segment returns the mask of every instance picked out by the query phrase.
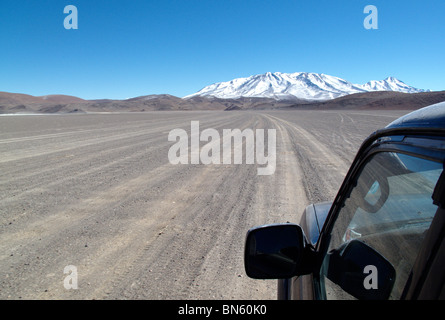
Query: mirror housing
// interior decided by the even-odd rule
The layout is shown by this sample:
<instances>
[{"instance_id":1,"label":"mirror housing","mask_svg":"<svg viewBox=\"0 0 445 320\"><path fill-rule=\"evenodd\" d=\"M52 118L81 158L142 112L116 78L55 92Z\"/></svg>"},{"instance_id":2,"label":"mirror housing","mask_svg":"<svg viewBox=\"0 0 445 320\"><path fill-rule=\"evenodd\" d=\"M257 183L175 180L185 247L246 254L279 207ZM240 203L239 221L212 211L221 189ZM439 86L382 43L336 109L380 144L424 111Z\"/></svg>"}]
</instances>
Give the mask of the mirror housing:
<instances>
[{"instance_id":1,"label":"mirror housing","mask_svg":"<svg viewBox=\"0 0 445 320\"><path fill-rule=\"evenodd\" d=\"M329 262L327 278L335 283L348 293L358 299L371 300L384 300L388 299L392 290L395 280L396 271L389 261L372 248L358 240L352 240L339 248L329 253ZM368 285L373 282L371 287Z\"/></svg>"},{"instance_id":2,"label":"mirror housing","mask_svg":"<svg viewBox=\"0 0 445 320\"><path fill-rule=\"evenodd\" d=\"M256 279L280 279L289 278L301 274L302 262L306 245L306 240L302 228L295 224L288 223L284 224L277 224L265 225L253 228L249 230L246 237L244 262L246 274L250 277Z\"/></svg>"}]
</instances>

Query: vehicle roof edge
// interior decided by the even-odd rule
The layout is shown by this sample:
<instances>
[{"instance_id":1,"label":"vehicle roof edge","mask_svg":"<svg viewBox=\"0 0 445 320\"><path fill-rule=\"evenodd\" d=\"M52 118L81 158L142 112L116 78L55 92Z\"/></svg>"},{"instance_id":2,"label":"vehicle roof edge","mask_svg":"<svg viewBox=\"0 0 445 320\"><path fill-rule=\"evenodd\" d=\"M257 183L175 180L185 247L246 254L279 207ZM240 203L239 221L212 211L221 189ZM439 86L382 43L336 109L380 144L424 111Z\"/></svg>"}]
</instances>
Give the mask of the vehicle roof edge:
<instances>
[{"instance_id":1,"label":"vehicle roof edge","mask_svg":"<svg viewBox=\"0 0 445 320\"><path fill-rule=\"evenodd\" d=\"M428 106L411 112L403 116L392 122L386 127L387 129L394 128L405 128L409 127L424 128L445 128L445 101L439 103Z\"/></svg>"}]
</instances>

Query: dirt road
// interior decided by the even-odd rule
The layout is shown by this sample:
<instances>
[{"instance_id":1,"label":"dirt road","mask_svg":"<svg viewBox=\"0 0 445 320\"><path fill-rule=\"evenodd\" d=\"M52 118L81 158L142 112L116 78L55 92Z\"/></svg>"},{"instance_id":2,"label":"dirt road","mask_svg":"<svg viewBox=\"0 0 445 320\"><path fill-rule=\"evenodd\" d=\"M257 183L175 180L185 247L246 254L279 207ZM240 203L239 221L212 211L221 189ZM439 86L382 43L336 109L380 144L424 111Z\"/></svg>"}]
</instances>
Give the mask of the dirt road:
<instances>
[{"instance_id":1,"label":"dirt road","mask_svg":"<svg viewBox=\"0 0 445 320\"><path fill-rule=\"evenodd\" d=\"M259 224L290 221L298 223L302 211L311 202L332 200L362 140L375 130L408 112L398 111L358 112L315 111L277 111L273 112L169 112L67 115L0 116L0 299L276 299L276 280L260 281L247 278L243 265L244 237L248 229ZM257 175L257 164L210 164L170 164L167 154L172 144L167 138L172 129L181 128L189 132L191 121L199 121L202 129L276 129L277 148L276 169L273 175ZM73 274L64 274L65 266L74 266L77 270L77 289L66 289L64 280Z\"/></svg>"}]
</instances>

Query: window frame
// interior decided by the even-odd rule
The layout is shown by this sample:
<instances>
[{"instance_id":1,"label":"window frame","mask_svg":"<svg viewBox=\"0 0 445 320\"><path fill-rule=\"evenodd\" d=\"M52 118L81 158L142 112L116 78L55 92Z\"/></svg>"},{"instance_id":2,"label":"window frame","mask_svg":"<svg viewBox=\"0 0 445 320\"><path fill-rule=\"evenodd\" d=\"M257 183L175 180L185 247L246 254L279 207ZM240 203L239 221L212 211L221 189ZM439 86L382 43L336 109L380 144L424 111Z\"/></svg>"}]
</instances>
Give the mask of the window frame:
<instances>
[{"instance_id":1,"label":"window frame","mask_svg":"<svg viewBox=\"0 0 445 320\"><path fill-rule=\"evenodd\" d=\"M320 274L322 263L327 253L330 242L330 235L343 205L355 186L362 169L376 153L385 152L390 152L399 153L444 164L445 154L444 142L445 138L445 129L423 128L393 128L378 131L371 135L361 146L340 188L321 231L315 250L319 257L317 266L312 274L313 280L314 298L319 299L326 300L326 293ZM420 144L420 140L423 141L427 140L431 142L426 148ZM428 241L425 238L423 242Z\"/></svg>"}]
</instances>

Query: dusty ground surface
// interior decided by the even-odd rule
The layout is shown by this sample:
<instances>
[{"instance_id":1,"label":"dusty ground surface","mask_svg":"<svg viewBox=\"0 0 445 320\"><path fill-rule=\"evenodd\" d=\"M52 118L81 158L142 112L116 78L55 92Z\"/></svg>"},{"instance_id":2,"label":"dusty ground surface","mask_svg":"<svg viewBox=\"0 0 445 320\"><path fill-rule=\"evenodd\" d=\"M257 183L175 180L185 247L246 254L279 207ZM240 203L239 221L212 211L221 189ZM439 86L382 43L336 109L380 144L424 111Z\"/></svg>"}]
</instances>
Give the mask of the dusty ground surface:
<instances>
[{"instance_id":1,"label":"dusty ground surface","mask_svg":"<svg viewBox=\"0 0 445 320\"><path fill-rule=\"evenodd\" d=\"M377 129L386 125L408 111L318 111L210 112L152 112L148 113L14 116L0 116L0 299L276 299L276 280L261 281L249 279L244 273L243 260L244 239L247 229L260 224L291 221L298 223L302 212L309 203L333 199L363 139ZM168 150L174 144L167 139L169 131L179 127L188 131L192 120L200 121L201 129L274 128L277 134L277 166L274 175L257 176L257 165L172 165L168 159ZM69 265L77 267L78 289L66 289L64 268Z\"/></svg>"}]
</instances>

